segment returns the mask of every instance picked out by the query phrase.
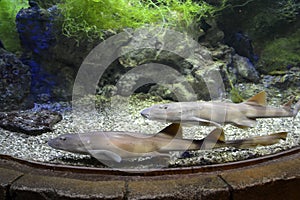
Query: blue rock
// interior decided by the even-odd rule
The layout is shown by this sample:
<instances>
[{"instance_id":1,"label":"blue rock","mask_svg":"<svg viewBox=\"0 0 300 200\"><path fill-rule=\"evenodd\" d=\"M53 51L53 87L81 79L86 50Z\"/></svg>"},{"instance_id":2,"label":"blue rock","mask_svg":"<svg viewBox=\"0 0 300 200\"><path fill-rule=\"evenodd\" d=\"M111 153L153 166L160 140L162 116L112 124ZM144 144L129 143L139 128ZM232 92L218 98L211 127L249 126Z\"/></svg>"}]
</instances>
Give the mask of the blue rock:
<instances>
[{"instance_id":1,"label":"blue rock","mask_svg":"<svg viewBox=\"0 0 300 200\"><path fill-rule=\"evenodd\" d=\"M24 65L15 55L5 50L0 48L0 106L0 111L9 111L14 110L25 109L31 107L31 106L28 100L30 92L31 80L31 75L29 66Z\"/></svg>"},{"instance_id":2,"label":"blue rock","mask_svg":"<svg viewBox=\"0 0 300 200\"><path fill-rule=\"evenodd\" d=\"M42 66L42 62L46 56L50 56L47 50L56 43L56 39L54 25L54 20L57 15L57 10L55 6L48 9L42 9L36 5L29 8L23 9L20 10L17 15L16 18L17 29L20 37L22 47L25 49L25 53L21 59L23 63L31 67L30 68L31 74L32 76L31 93L35 101L47 102L51 100L51 95L52 89L55 84L53 80L54 75L50 74ZM45 59L51 59L50 57Z\"/></svg>"}]
</instances>

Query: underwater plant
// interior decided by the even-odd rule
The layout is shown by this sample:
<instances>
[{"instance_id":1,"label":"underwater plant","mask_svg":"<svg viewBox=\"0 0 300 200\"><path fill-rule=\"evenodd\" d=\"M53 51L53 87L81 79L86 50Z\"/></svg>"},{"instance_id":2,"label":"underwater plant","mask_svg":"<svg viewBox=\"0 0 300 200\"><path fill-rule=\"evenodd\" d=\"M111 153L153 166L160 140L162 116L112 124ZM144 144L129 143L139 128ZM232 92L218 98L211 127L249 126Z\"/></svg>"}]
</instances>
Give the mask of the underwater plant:
<instances>
[{"instance_id":1,"label":"underwater plant","mask_svg":"<svg viewBox=\"0 0 300 200\"><path fill-rule=\"evenodd\" d=\"M277 3L277 9L274 10L275 14L281 19L285 20L289 22L292 22L296 20L297 19L297 15L299 15L300 7L300 2L298 2L294 0L282 0L278 2Z\"/></svg>"},{"instance_id":2,"label":"underwater plant","mask_svg":"<svg viewBox=\"0 0 300 200\"><path fill-rule=\"evenodd\" d=\"M267 72L271 72L277 70L286 70L288 66L293 67L299 66L300 62L300 31L296 31L296 32L287 37L278 38L273 41L269 42L266 46L261 55L261 62L265 65L263 69L263 70Z\"/></svg>"},{"instance_id":3,"label":"underwater plant","mask_svg":"<svg viewBox=\"0 0 300 200\"><path fill-rule=\"evenodd\" d=\"M79 39L85 37L92 39L103 37L103 31L108 30L114 31L119 31L125 28L136 28L145 25L161 25L169 27L174 27L182 30L192 25L194 21L206 17L213 16L218 9L204 1L199 1L195 2L191 0L121 0L63 0L58 4L58 8L60 9L63 16L63 33L67 36ZM222 0L224 6L227 0Z\"/></svg>"},{"instance_id":4,"label":"underwater plant","mask_svg":"<svg viewBox=\"0 0 300 200\"><path fill-rule=\"evenodd\" d=\"M4 47L8 50L13 52L17 51L21 49L20 44L19 37L16 29L16 25L15 21L18 11L22 8L28 7L28 1L26 0L0 0L0 38L3 43L4 43Z\"/></svg>"}]
</instances>

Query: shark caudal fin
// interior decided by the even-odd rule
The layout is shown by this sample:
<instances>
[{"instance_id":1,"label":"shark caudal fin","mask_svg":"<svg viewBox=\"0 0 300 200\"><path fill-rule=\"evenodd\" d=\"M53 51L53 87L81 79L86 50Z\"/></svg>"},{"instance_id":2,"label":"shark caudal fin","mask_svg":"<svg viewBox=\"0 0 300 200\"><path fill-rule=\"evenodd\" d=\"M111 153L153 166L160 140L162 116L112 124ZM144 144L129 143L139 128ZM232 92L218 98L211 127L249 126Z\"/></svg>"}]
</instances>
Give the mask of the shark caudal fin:
<instances>
[{"instance_id":1,"label":"shark caudal fin","mask_svg":"<svg viewBox=\"0 0 300 200\"><path fill-rule=\"evenodd\" d=\"M284 108L290 109L294 100L296 99L294 98L296 97L292 96L289 101L282 105Z\"/></svg>"},{"instance_id":2,"label":"shark caudal fin","mask_svg":"<svg viewBox=\"0 0 300 200\"><path fill-rule=\"evenodd\" d=\"M287 110L291 110L292 109L292 105L295 99L295 98L293 95L290 100L286 103L283 105L282 106L283 108ZM294 108L292 112L294 118L296 117L300 109L300 99L294 106Z\"/></svg>"},{"instance_id":3,"label":"shark caudal fin","mask_svg":"<svg viewBox=\"0 0 300 200\"><path fill-rule=\"evenodd\" d=\"M247 100L241 103L256 105L265 106L267 105L266 96L266 92L264 91L262 91L257 94L253 96Z\"/></svg>"},{"instance_id":4,"label":"shark caudal fin","mask_svg":"<svg viewBox=\"0 0 300 200\"><path fill-rule=\"evenodd\" d=\"M224 146L232 146L238 148L251 148L259 146L266 146L278 143L281 140L285 140L287 136L288 133L286 132L279 132L273 134L262 136L257 136L244 139L226 141Z\"/></svg>"},{"instance_id":5,"label":"shark caudal fin","mask_svg":"<svg viewBox=\"0 0 300 200\"><path fill-rule=\"evenodd\" d=\"M160 131L159 132L158 134L167 136L169 137L182 139L182 127L180 123L173 123L171 124L165 128Z\"/></svg>"},{"instance_id":6,"label":"shark caudal fin","mask_svg":"<svg viewBox=\"0 0 300 200\"><path fill-rule=\"evenodd\" d=\"M300 109L300 100L295 104L293 112L294 119L296 117Z\"/></svg>"}]
</instances>

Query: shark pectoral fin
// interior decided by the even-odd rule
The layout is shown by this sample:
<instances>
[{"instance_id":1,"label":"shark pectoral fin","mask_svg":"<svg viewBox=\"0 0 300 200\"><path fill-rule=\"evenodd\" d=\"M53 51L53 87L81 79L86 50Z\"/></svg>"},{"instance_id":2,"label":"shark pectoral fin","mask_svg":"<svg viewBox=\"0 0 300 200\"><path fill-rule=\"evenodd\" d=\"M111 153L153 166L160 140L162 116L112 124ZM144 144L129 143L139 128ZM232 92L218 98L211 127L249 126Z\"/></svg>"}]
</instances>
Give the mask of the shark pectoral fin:
<instances>
[{"instance_id":1,"label":"shark pectoral fin","mask_svg":"<svg viewBox=\"0 0 300 200\"><path fill-rule=\"evenodd\" d=\"M248 104L253 105L253 104L262 106L266 106L267 105L266 96L266 92L264 91L262 91L257 94L253 96L247 100L241 103Z\"/></svg>"},{"instance_id":2,"label":"shark pectoral fin","mask_svg":"<svg viewBox=\"0 0 300 200\"><path fill-rule=\"evenodd\" d=\"M293 112L294 119L296 117L300 109L300 100L295 104Z\"/></svg>"},{"instance_id":3,"label":"shark pectoral fin","mask_svg":"<svg viewBox=\"0 0 300 200\"><path fill-rule=\"evenodd\" d=\"M122 159L121 156L111 151L105 150L90 150L91 155L97 159L102 160L102 159L105 160L112 160L116 162L121 162Z\"/></svg>"},{"instance_id":4,"label":"shark pectoral fin","mask_svg":"<svg viewBox=\"0 0 300 200\"><path fill-rule=\"evenodd\" d=\"M202 140L196 141L194 140L195 143L198 144L200 149L203 150L212 149L223 144L225 144L225 137L224 132L222 128L215 128L215 129L211 131L209 135Z\"/></svg>"},{"instance_id":5,"label":"shark pectoral fin","mask_svg":"<svg viewBox=\"0 0 300 200\"><path fill-rule=\"evenodd\" d=\"M161 130L158 134L162 134L176 138L180 138L181 140L182 136L182 128L180 123L173 123L171 124L165 128Z\"/></svg>"},{"instance_id":6,"label":"shark pectoral fin","mask_svg":"<svg viewBox=\"0 0 300 200\"><path fill-rule=\"evenodd\" d=\"M248 127L252 127L252 128L256 126L257 122L255 119L251 119L246 117L242 118L239 118L231 121L234 123L232 124L238 127L246 128Z\"/></svg>"},{"instance_id":7,"label":"shark pectoral fin","mask_svg":"<svg viewBox=\"0 0 300 200\"><path fill-rule=\"evenodd\" d=\"M216 128L210 132L210 134L204 139L213 140L219 142L225 142L225 137L224 130L221 128Z\"/></svg>"}]
</instances>

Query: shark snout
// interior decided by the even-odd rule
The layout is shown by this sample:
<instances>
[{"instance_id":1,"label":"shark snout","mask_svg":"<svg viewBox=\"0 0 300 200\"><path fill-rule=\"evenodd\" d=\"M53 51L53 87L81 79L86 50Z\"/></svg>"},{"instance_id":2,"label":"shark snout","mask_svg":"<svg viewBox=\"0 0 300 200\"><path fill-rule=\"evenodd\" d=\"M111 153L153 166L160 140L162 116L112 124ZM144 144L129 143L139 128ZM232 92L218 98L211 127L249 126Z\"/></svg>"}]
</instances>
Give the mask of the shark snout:
<instances>
[{"instance_id":1,"label":"shark snout","mask_svg":"<svg viewBox=\"0 0 300 200\"><path fill-rule=\"evenodd\" d=\"M150 116L150 110L151 109L147 108L143 110L142 109L141 114L143 117L148 119Z\"/></svg>"},{"instance_id":2,"label":"shark snout","mask_svg":"<svg viewBox=\"0 0 300 200\"><path fill-rule=\"evenodd\" d=\"M50 147L55 148L57 148L58 145L55 139L49 139L47 143Z\"/></svg>"}]
</instances>

